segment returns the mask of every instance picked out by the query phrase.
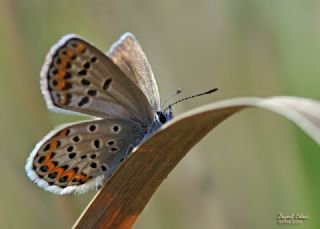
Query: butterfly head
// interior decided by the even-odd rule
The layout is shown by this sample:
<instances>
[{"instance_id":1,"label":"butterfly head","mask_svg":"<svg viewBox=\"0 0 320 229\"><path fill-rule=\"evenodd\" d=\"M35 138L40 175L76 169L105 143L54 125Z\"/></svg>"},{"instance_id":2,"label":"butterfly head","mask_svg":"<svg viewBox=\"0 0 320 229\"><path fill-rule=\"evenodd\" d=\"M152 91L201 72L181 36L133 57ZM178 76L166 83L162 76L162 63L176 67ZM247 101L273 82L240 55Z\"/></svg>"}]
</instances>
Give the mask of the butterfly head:
<instances>
[{"instance_id":1,"label":"butterfly head","mask_svg":"<svg viewBox=\"0 0 320 229\"><path fill-rule=\"evenodd\" d=\"M154 121L151 127L152 128L144 128L144 137L148 137L152 133L159 129L160 127L169 121L173 118L173 115L171 107L169 107L171 108L167 110L169 111L159 111L155 112Z\"/></svg>"},{"instance_id":2,"label":"butterfly head","mask_svg":"<svg viewBox=\"0 0 320 229\"><path fill-rule=\"evenodd\" d=\"M160 111L156 112L156 118L157 122L158 122L162 125L169 121L173 118L172 109L170 108L168 112L162 111Z\"/></svg>"}]
</instances>

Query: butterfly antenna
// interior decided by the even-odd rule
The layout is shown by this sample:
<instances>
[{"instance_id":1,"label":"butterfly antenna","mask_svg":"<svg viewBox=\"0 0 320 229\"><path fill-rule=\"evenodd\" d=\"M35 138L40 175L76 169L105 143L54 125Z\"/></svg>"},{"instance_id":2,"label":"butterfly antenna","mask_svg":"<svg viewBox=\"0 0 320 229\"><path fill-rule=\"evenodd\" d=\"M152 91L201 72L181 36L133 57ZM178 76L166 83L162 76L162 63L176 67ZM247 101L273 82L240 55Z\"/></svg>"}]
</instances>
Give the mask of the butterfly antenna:
<instances>
[{"instance_id":1,"label":"butterfly antenna","mask_svg":"<svg viewBox=\"0 0 320 229\"><path fill-rule=\"evenodd\" d=\"M172 94L168 97L167 97L161 106L161 111L164 106L168 101L182 92L182 89L180 88L178 89L177 90L177 91Z\"/></svg>"},{"instance_id":2,"label":"butterfly antenna","mask_svg":"<svg viewBox=\"0 0 320 229\"><path fill-rule=\"evenodd\" d=\"M165 110L171 109L172 106L186 100L197 97L210 94L218 90L218 88L214 88L214 89L209 90L205 92L190 96L179 100L169 105L164 111L167 111Z\"/></svg>"}]
</instances>

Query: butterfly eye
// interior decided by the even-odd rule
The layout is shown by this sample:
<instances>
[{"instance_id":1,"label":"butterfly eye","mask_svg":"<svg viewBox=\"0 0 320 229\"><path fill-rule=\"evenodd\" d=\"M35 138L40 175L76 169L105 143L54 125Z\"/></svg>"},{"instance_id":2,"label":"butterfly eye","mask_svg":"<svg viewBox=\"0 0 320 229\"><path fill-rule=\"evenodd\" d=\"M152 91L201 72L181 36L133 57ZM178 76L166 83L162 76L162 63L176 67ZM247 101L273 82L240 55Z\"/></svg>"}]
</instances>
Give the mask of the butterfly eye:
<instances>
[{"instance_id":1,"label":"butterfly eye","mask_svg":"<svg viewBox=\"0 0 320 229\"><path fill-rule=\"evenodd\" d=\"M167 119L165 115L161 112L157 112L158 117L160 122L163 124L167 122Z\"/></svg>"}]
</instances>

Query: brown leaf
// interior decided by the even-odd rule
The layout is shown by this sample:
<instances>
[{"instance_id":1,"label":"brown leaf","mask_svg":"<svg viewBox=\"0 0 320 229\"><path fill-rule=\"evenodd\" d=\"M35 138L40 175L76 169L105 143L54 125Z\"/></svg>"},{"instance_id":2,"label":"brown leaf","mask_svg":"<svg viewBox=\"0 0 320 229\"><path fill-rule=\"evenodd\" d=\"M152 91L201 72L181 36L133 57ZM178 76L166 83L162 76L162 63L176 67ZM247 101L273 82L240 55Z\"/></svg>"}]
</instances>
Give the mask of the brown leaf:
<instances>
[{"instance_id":1,"label":"brown leaf","mask_svg":"<svg viewBox=\"0 0 320 229\"><path fill-rule=\"evenodd\" d=\"M192 147L204 137L207 133L224 120L233 114L247 107L258 107L270 110L280 114L294 122L299 126L313 139L320 144L320 103L314 100L296 97L273 97L265 99L257 98L242 98L226 100L201 107L193 110L184 114L165 125L146 141L134 150L129 157L118 169L112 177L107 183L97 194L75 224L73 228L130 228L133 224L163 180L167 177L170 172Z\"/></svg>"}]
</instances>

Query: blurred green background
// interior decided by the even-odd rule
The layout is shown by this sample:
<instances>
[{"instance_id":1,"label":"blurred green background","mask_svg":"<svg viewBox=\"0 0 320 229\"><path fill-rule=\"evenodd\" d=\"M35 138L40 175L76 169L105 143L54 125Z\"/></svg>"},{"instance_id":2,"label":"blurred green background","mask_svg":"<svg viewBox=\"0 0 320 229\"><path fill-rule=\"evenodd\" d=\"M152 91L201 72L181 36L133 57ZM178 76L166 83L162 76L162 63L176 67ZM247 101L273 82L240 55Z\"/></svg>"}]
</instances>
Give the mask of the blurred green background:
<instances>
[{"instance_id":1,"label":"blurred green background","mask_svg":"<svg viewBox=\"0 0 320 229\"><path fill-rule=\"evenodd\" d=\"M121 34L127 31L133 32L143 46L155 73L162 97L166 97L178 88L182 88L185 96L215 87L221 89L216 94L191 100L175 107L175 114L222 99L244 96L294 95L320 99L320 1L314 0L301 1L297 0L203 0L195 1L175 0L150 1L64 0L49 1L39 0L0 0L0 99L1 103L0 122L0 172L2 180L0 198L0 228L68 228L72 225L96 192L75 196L57 196L40 189L29 181L24 170L25 161L35 144L56 125L82 119L78 117L54 113L47 109L39 87L39 72L49 49L64 35L70 33L79 34L106 51ZM136 223L135 228L184 228L293 228L292 226L277 225L276 217L278 212L285 214L302 213L309 215L309 219L295 228L320 228L320 181L319 177L320 147L290 122L279 116L267 111L252 109L239 114L222 124L193 149L164 182L149 203Z\"/></svg>"}]
</instances>

